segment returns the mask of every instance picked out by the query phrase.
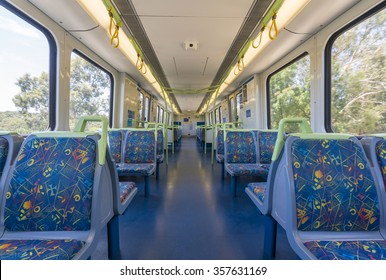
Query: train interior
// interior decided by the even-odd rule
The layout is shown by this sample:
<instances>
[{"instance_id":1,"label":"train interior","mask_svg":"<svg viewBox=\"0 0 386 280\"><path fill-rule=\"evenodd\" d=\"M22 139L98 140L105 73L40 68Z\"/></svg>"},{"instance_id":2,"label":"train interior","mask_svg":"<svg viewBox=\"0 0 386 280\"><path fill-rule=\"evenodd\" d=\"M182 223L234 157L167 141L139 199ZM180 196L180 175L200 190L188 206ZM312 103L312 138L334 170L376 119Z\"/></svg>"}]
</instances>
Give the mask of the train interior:
<instances>
[{"instance_id":1,"label":"train interior","mask_svg":"<svg viewBox=\"0 0 386 280\"><path fill-rule=\"evenodd\" d=\"M0 58L7 65L18 65L18 79L8 77L6 72L14 72L12 67L4 67L1 73L12 85L1 90L17 88L9 99L14 109L0 109L4 120L0 122L0 140L8 141L1 180L0 259L48 259L137 260L386 259L386 145L386 111L384 82L385 72L385 2L377 0L242 0L150 1L130 0L0 0L0 31L15 31L7 39L7 47ZM26 50L26 56L12 62L5 60L10 48ZM44 47L18 41L20 34L31 39L44 38ZM339 36L355 26L362 37L356 40L350 34L340 41ZM336 95L344 90L360 94L347 101ZM28 64L37 64L43 60L43 69L28 75ZM357 57L369 57L368 52L373 52L373 61L365 66ZM350 69L365 69L360 75L344 76ZM77 183L71 192L63 185L66 180ZM341 47L345 41L358 48L352 51ZM50 198L55 184L64 190ZM71 153L70 170L61 169ZM88 183L94 186L94 200L89 197ZM320 189L328 189L329 198L322 197ZM58 248L71 248L65 253L55 253ZM330 166L340 160L339 167L330 170ZM44 59L40 57L39 49L45 49ZM31 249L41 245L41 254ZM335 71L339 71L339 77L329 77ZM301 192L307 184L312 191ZM95 161L95 168L88 165L91 159ZM40 82L44 79L46 88L42 89ZM356 84L367 83L368 89ZM85 204L78 207L79 200Z\"/></svg>"}]
</instances>

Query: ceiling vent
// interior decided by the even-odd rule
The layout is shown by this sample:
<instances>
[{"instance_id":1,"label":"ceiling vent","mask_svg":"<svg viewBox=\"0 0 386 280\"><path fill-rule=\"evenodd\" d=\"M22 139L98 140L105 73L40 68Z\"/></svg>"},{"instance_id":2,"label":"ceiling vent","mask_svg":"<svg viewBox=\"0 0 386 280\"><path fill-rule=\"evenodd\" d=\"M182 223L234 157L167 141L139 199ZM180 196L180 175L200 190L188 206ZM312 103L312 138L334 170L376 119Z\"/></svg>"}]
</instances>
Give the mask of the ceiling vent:
<instances>
[{"instance_id":1,"label":"ceiling vent","mask_svg":"<svg viewBox=\"0 0 386 280\"><path fill-rule=\"evenodd\" d=\"M198 47L198 42L194 41L185 41L184 43L184 47L186 51L188 51L192 50L197 51Z\"/></svg>"}]
</instances>

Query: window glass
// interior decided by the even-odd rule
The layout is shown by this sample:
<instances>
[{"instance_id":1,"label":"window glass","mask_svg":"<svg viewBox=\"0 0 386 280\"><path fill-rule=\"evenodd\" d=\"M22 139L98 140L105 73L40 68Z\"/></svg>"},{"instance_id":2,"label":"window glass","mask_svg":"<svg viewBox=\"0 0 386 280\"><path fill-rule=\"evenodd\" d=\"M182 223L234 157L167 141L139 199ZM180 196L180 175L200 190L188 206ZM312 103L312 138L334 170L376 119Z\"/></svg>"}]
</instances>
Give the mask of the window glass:
<instances>
[{"instance_id":1,"label":"window glass","mask_svg":"<svg viewBox=\"0 0 386 280\"><path fill-rule=\"evenodd\" d=\"M240 113L242 102L242 94L240 91L240 93L236 95L236 120L234 121L238 122L241 118L240 117Z\"/></svg>"},{"instance_id":2,"label":"window glass","mask_svg":"<svg viewBox=\"0 0 386 280\"><path fill-rule=\"evenodd\" d=\"M357 135L382 132L386 131L386 44L386 9L382 10L349 29L337 37L332 45L331 52L331 128L334 132L355 134Z\"/></svg>"},{"instance_id":3,"label":"window glass","mask_svg":"<svg viewBox=\"0 0 386 280\"><path fill-rule=\"evenodd\" d=\"M282 69L268 77L268 94L270 117L270 128L277 129L280 120L289 117L304 117L310 120L310 101L311 97L310 86L310 80L311 76L310 71L310 59L309 55L304 55Z\"/></svg>"},{"instance_id":4,"label":"window glass","mask_svg":"<svg viewBox=\"0 0 386 280\"><path fill-rule=\"evenodd\" d=\"M220 106L219 109L218 114L219 112L219 123L222 123L222 106Z\"/></svg>"},{"instance_id":5,"label":"window glass","mask_svg":"<svg viewBox=\"0 0 386 280\"><path fill-rule=\"evenodd\" d=\"M235 102L234 97L231 97L230 100L230 113L229 111L230 122L231 122L235 121L234 117L235 111Z\"/></svg>"},{"instance_id":6,"label":"window glass","mask_svg":"<svg viewBox=\"0 0 386 280\"><path fill-rule=\"evenodd\" d=\"M150 98L147 96L146 95L145 102L145 106L144 121L149 121L149 115L150 109L149 111L150 105Z\"/></svg>"},{"instance_id":7,"label":"window glass","mask_svg":"<svg viewBox=\"0 0 386 280\"><path fill-rule=\"evenodd\" d=\"M0 5L0 36L2 39L0 46L0 78L1 76L0 89L2 99L0 103L0 130L9 131L15 131L21 134L27 134L33 131L40 131L47 130L49 126L49 74L50 46L47 37L40 30Z\"/></svg>"},{"instance_id":8,"label":"window glass","mask_svg":"<svg viewBox=\"0 0 386 280\"><path fill-rule=\"evenodd\" d=\"M69 121L70 129L74 128L80 116L104 116L109 118L110 108L110 99L112 87L112 81L111 77L108 73L87 60L73 51L71 58L70 89L70 108ZM97 131L99 128L97 124L93 125L88 129Z\"/></svg>"}]
</instances>

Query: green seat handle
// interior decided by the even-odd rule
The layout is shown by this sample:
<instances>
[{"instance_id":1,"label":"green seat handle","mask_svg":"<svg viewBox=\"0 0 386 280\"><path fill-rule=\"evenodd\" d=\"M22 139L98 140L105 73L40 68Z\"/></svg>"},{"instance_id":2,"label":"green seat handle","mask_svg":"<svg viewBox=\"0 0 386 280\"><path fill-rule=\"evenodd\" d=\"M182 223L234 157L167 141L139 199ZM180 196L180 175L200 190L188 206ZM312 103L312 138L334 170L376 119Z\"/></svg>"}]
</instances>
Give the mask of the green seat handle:
<instances>
[{"instance_id":1,"label":"green seat handle","mask_svg":"<svg viewBox=\"0 0 386 280\"><path fill-rule=\"evenodd\" d=\"M86 126L88 122L100 122L102 125L101 137L98 141L99 150L98 151L98 161L100 165L104 165L105 164L106 154L107 144L108 124L108 120L106 117L102 116L82 116L84 117L80 117L74 129L74 132L85 132Z\"/></svg>"},{"instance_id":2,"label":"green seat handle","mask_svg":"<svg viewBox=\"0 0 386 280\"><path fill-rule=\"evenodd\" d=\"M278 133L272 158L272 161L277 160L282 149L283 149L284 145L284 129L286 124L291 124L291 123L295 124L299 124L301 132L304 133L313 133L312 129L307 119L305 118L284 118L280 120L279 125Z\"/></svg>"}]
</instances>

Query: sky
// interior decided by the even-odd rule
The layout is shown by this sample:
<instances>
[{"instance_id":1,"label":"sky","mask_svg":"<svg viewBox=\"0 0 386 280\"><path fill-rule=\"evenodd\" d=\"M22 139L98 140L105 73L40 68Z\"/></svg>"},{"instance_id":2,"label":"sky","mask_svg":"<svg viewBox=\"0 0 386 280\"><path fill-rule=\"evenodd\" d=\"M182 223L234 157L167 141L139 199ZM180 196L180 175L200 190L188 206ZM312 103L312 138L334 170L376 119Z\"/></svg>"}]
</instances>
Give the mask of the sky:
<instances>
[{"instance_id":1,"label":"sky","mask_svg":"<svg viewBox=\"0 0 386 280\"><path fill-rule=\"evenodd\" d=\"M15 111L16 109L12 101L12 97L19 92L19 88L15 84L18 78L27 73L33 76L38 76L43 72L48 72L49 62L49 48L47 39L40 31L4 8L0 5L0 36L1 40L0 49L0 93L1 97L0 108L0 112L7 111Z\"/></svg>"}]
</instances>

